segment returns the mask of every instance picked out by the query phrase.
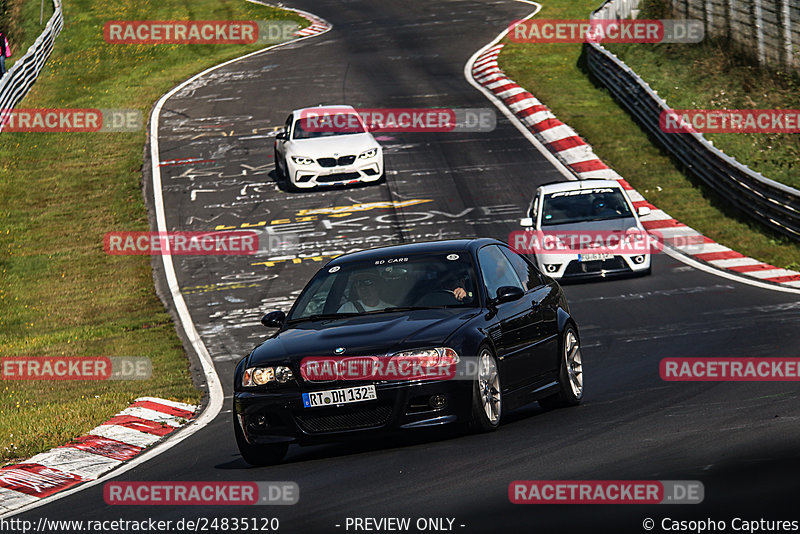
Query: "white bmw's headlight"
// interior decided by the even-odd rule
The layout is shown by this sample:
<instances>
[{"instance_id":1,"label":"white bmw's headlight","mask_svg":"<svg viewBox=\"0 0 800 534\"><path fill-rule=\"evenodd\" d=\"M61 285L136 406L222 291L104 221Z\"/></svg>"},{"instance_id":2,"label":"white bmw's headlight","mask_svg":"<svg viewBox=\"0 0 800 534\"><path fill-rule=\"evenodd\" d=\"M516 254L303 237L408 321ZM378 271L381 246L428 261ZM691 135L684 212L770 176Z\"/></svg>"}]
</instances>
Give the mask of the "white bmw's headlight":
<instances>
[{"instance_id":1,"label":"white bmw's headlight","mask_svg":"<svg viewBox=\"0 0 800 534\"><path fill-rule=\"evenodd\" d=\"M290 367L280 366L275 367L255 367L246 369L242 378L242 386L248 387L264 385L271 382L286 383L294 378Z\"/></svg>"},{"instance_id":2,"label":"white bmw's headlight","mask_svg":"<svg viewBox=\"0 0 800 534\"><path fill-rule=\"evenodd\" d=\"M373 148L371 149L366 151L360 154L359 157L361 159L368 159L372 158L376 156L378 152L378 148Z\"/></svg>"},{"instance_id":3,"label":"white bmw's headlight","mask_svg":"<svg viewBox=\"0 0 800 534\"><path fill-rule=\"evenodd\" d=\"M312 165L315 161L311 158L306 157L302 156L291 156L291 158L296 164L301 165Z\"/></svg>"}]
</instances>

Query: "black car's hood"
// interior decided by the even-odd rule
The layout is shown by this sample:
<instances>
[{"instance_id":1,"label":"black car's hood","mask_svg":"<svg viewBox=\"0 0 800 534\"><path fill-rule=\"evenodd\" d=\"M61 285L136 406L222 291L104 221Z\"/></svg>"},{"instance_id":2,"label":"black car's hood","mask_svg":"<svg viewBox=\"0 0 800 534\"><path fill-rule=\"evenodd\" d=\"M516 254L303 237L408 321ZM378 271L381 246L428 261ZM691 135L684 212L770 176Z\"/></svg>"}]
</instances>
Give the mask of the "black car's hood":
<instances>
[{"instance_id":1,"label":"black car's hood","mask_svg":"<svg viewBox=\"0 0 800 534\"><path fill-rule=\"evenodd\" d=\"M438 346L444 343L456 330L477 313L477 309L449 308L382 313L327 320L306 321L293 324L286 330L267 340L253 351L249 365L288 360L294 362L308 356L334 356L337 348L344 347L343 356L368 355L380 355L409 348Z\"/></svg>"}]
</instances>

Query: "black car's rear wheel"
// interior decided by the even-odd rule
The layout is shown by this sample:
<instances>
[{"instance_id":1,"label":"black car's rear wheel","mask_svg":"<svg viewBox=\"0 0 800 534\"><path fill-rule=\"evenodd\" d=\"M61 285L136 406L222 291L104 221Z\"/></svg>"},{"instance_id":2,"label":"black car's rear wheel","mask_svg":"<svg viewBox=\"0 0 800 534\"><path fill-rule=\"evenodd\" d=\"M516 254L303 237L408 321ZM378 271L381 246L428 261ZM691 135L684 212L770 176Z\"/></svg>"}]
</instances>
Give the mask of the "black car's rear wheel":
<instances>
[{"instance_id":1,"label":"black car's rear wheel","mask_svg":"<svg viewBox=\"0 0 800 534\"><path fill-rule=\"evenodd\" d=\"M559 392L548 397L539 400L540 405L546 409L552 409L560 407L574 406L580 403L583 396L583 383L582 360L579 341L575 327L568 324L563 332L560 353L560 365L558 377Z\"/></svg>"},{"instance_id":2,"label":"black car's rear wheel","mask_svg":"<svg viewBox=\"0 0 800 534\"><path fill-rule=\"evenodd\" d=\"M233 416L234 431L238 448L243 459L248 463L255 466L260 466L273 465L279 463L285 456L288 449L288 444L253 445L248 443L245 438L234 409Z\"/></svg>"},{"instance_id":3,"label":"black car's rear wheel","mask_svg":"<svg viewBox=\"0 0 800 534\"><path fill-rule=\"evenodd\" d=\"M502 397L500 379L496 359L490 349L484 346L479 350L477 376L473 383L473 397L470 427L473 431L484 432L495 430L499 425L502 413Z\"/></svg>"}]
</instances>

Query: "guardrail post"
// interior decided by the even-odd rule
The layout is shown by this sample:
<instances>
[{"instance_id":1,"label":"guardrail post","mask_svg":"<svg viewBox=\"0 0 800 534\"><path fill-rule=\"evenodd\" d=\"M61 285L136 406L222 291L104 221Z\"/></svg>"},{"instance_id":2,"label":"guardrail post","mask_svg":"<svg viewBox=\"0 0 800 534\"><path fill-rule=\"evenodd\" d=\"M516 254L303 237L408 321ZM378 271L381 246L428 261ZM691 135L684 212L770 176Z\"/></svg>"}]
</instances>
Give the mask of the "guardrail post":
<instances>
[{"instance_id":1,"label":"guardrail post","mask_svg":"<svg viewBox=\"0 0 800 534\"><path fill-rule=\"evenodd\" d=\"M758 59L760 65L764 66L766 61L765 50L765 46L763 32L763 23L762 0L754 0L753 9L753 14L755 21L755 25L757 41Z\"/></svg>"},{"instance_id":2,"label":"guardrail post","mask_svg":"<svg viewBox=\"0 0 800 534\"><path fill-rule=\"evenodd\" d=\"M794 69L794 49L792 39L792 29L791 12L789 2L789 0L783 0L781 8L783 22L784 38L784 47L786 68L790 71Z\"/></svg>"}]
</instances>

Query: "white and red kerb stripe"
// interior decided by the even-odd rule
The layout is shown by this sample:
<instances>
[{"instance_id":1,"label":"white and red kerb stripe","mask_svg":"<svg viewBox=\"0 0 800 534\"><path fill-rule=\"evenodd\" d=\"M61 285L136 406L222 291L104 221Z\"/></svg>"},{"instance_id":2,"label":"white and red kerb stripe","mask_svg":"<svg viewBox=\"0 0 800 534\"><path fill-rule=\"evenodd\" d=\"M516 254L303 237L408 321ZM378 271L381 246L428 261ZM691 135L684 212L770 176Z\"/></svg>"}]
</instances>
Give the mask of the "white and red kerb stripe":
<instances>
[{"instance_id":1,"label":"white and red kerb stripe","mask_svg":"<svg viewBox=\"0 0 800 534\"><path fill-rule=\"evenodd\" d=\"M0 514L13 510L86 481L93 480L135 456L184 424L194 416L197 406L151 397L143 397L137 399L127 408L88 433L65 445L37 455L19 464L0 468Z\"/></svg>"},{"instance_id":2,"label":"white and red kerb stripe","mask_svg":"<svg viewBox=\"0 0 800 534\"><path fill-rule=\"evenodd\" d=\"M793 287L800 287L800 273L779 268L745 256L702 235L651 204L618 174L599 159L588 144L570 127L557 119L551 111L530 93L508 78L498 66L497 59L504 45L499 44L486 49L472 65L472 77L490 91L562 162L580 179L600 178L617 180L629 195L635 207L646 206L652 210L650 215L640 218L646 230L658 230L668 244L692 257L719 268L761 280Z\"/></svg>"},{"instance_id":3,"label":"white and red kerb stripe","mask_svg":"<svg viewBox=\"0 0 800 534\"><path fill-rule=\"evenodd\" d=\"M311 22L310 26L299 30L295 32L295 35L299 37L303 37L320 34L328 31L331 27L325 20L303 12L298 12L299 15Z\"/></svg>"}]
</instances>

